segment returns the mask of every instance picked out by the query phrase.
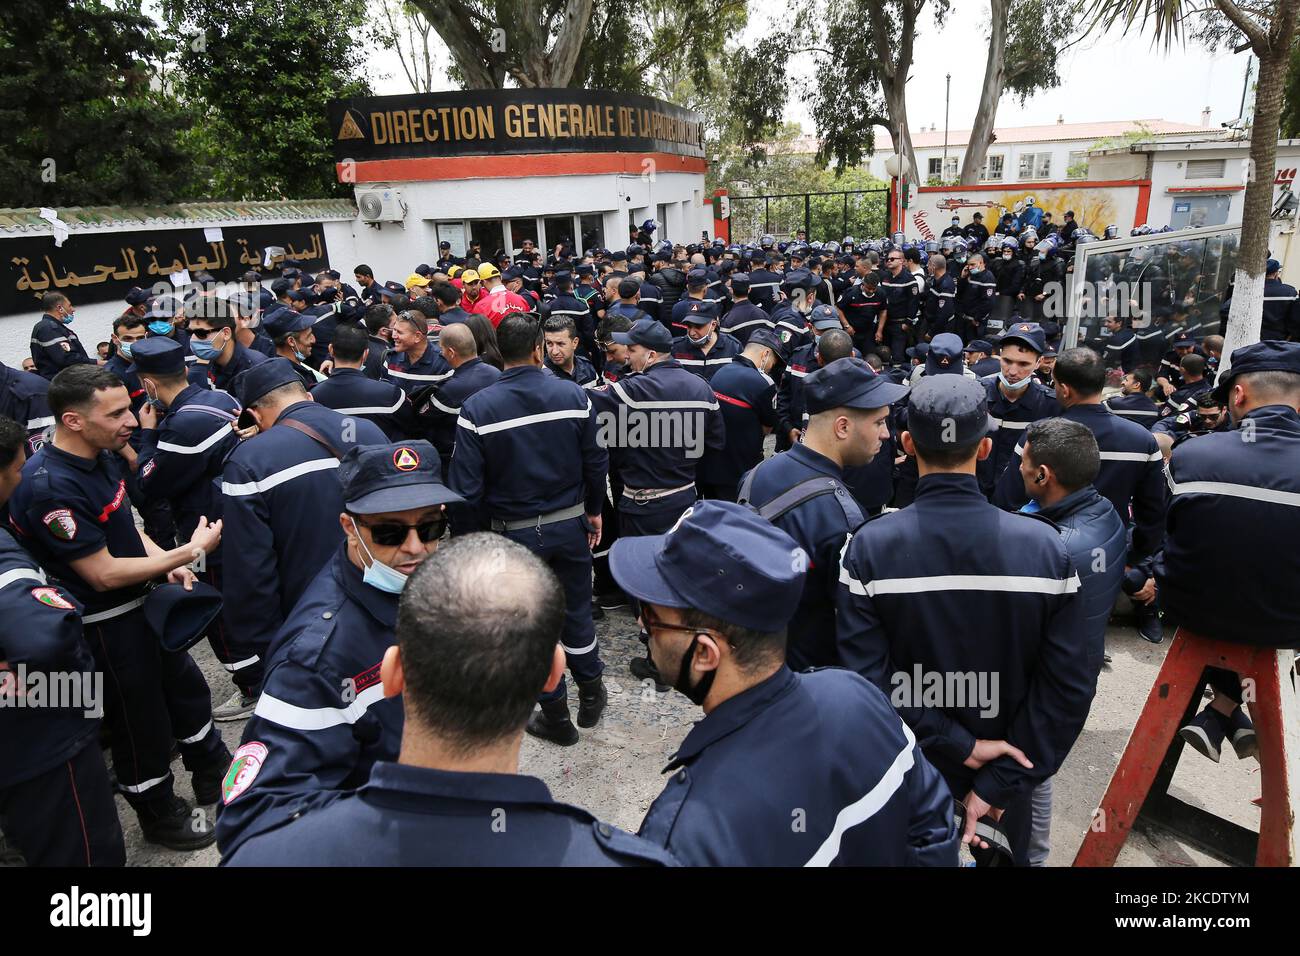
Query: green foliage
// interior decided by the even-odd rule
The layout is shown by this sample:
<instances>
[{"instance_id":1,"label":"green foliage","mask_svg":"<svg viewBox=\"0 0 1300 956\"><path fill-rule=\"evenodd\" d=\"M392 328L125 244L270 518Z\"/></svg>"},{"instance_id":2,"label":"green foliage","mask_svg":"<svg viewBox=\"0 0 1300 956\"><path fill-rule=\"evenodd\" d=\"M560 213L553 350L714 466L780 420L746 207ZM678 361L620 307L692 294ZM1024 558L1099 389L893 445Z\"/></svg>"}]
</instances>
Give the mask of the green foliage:
<instances>
[{"instance_id":1,"label":"green foliage","mask_svg":"<svg viewBox=\"0 0 1300 956\"><path fill-rule=\"evenodd\" d=\"M1057 54L1076 34L1084 6L1081 0L1066 3L1059 0L1014 0L1009 18L1005 54L1005 90L1016 94L1022 107L1037 91L1059 87L1061 79L1056 67Z\"/></svg>"},{"instance_id":2,"label":"green foliage","mask_svg":"<svg viewBox=\"0 0 1300 956\"><path fill-rule=\"evenodd\" d=\"M6 0L0 23L0 125L6 132L0 143L0 181L5 184L4 204L20 207L167 202L185 198L194 165L177 139L188 118L173 100L151 87L167 45L156 35L152 21L140 12L138 0L111 7L97 0Z\"/></svg>"},{"instance_id":3,"label":"green foliage","mask_svg":"<svg viewBox=\"0 0 1300 956\"><path fill-rule=\"evenodd\" d=\"M336 182L332 147L335 130L328 128L327 105L331 99L369 94L369 86L362 77L367 31L365 0L296 0L291 5L272 0L164 0L165 15L180 39L178 88L189 105L193 121L181 141L205 166L204 194L233 199L307 198L351 194L350 186Z\"/></svg>"},{"instance_id":4,"label":"green foliage","mask_svg":"<svg viewBox=\"0 0 1300 956\"><path fill-rule=\"evenodd\" d=\"M1294 138L1300 135L1300 44L1293 44L1283 88L1283 102L1280 123L1281 135L1285 138Z\"/></svg>"}]
</instances>

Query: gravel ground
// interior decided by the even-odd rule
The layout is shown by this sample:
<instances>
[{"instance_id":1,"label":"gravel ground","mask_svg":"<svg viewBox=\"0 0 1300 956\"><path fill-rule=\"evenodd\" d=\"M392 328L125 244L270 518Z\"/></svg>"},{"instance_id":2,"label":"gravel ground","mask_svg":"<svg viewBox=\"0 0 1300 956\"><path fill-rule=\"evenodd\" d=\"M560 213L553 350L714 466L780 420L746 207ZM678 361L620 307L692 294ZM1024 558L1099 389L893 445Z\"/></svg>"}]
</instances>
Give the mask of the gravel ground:
<instances>
[{"instance_id":1,"label":"gravel ground","mask_svg":"<svg viewBox=\"0 0 1300 956\"><path fill-rule=\"evenodd\" d=\"M580 744L566 749L524 737L521 771L542 778L557 799L583 806L610 823L634 831L663 784L661 770L700 713L683 696L673 691L657 695L651 686L638 684L627 669L627 661L643 652L631 613L613 610L597 625L611 703L598 727L583 731ZM1109 630L1108 646L1114 662L1103 671L1087 725L1055 781L1051 865L1069 866L1107 784L1169 645L1148 645L1125 620L1116 619ZM1226 746L1222 762L1216 765L1188 749L1173 780L1174 795L1256 831L1260 813L1249 801L1259 795L1258 765L1255 761L1239 762ZM1118 862L1124 866L1218 866L1215 860L1167 835L1154 836L1138 831L1130 836ZM145 843L129 807L118 801L126 836L129 866L212 866L219 860L215 846L196 853L179 853ZM232 688L205 643L193 651L220 704ZM244 724L240 722L221 724L228 748L236 750ZM192 800L188 777L176 760L178 793ZM576 690L569 680L571 710L576 714Z\"/></svg>"}]
</instances>

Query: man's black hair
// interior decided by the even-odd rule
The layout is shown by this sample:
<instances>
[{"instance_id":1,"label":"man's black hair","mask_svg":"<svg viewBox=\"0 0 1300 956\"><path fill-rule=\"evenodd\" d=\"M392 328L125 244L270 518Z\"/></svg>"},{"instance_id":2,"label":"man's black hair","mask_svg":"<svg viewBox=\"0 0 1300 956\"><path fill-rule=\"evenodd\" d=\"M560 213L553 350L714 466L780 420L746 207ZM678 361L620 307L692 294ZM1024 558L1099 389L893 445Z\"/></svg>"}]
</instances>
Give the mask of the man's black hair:
<instances>
[{"instance_id":1,"label":"man's black hair","mask_svg":"<svg viewBox=\"0 0 1300 956\"><path fill-rule=\"evenodd\" d=\"M1039 420L1031 424L1026 431L1025 455L1034 465L1049 467L1064 490L1071 493L1093 482L1099 473L1100 457L1097 441L1090 429L1080 423L1059 417Z\"/></svg>"},{"instance_id":2,"label":"man's black hair","mask_svg":"<svg viewBox=\"0 0 1300 956\"><path fill-rule=\"evenodd\" d=\"M503 361L509 365L526 361L538 345L541 336L537 322L525 313L514 313L504 317L496 328L497 344Z\"/></svg>"},{"instance_id":3,"label":"man's black hair","mask_svg":"<svg viewBox=\"0 0 1300 956\"><path fill-rule=\"evenodd\" d=\"M1105 365L1100 355L1092 349L1084 347L1069 348L1061 353L1054 367L1054 379L1070 387L1082 397L1091 397L1101 393L1105 385L1106 375Z\"/></svg>"},{"instance_id":4,"label":"man's black hair","mask_svg":"<svg viewBox=\"0 0 1300 956\"><path fill-rule=\"evenodd\" d=\"M64 369L55 375L49 386L47 400L56 421L60 419L63 413L71 409L83 409L93 403L96 393L103 390L125 387L121 379L105 367L88 364L78 364Z\"/></svg>"},{"instance_id":5,"label":"man's black hair","mask_svg":"<svg viewBox=\"0 0 1300 956\"><path fill-rule=\"evenodd\" d=\"M349 362L359 362L365 352L370 346L368 335L361 327L350 324L340 324L336 329L331 345L334 357L340 361Z\"/></svg>"}]
</instances>

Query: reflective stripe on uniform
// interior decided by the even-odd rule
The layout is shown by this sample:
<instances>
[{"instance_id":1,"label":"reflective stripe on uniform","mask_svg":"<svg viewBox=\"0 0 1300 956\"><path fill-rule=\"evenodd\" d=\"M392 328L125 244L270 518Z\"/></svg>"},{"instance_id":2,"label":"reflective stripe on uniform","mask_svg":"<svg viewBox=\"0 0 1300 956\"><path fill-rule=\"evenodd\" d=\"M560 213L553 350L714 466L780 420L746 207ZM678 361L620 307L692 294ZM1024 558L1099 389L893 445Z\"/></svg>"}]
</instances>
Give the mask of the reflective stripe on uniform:
<instances>
[{"instance_id":1,"label":"reflective stripe on uniform","mask_svg":"<svg viewBox=\"0 0 1300 956\"><path fill-rule=\"evenodd\" d=\"M326 458L307 461L279 471L259 480L243 483L222 482L222 494L229 496L243 496L267 491L281 484L310 473L338 468L340 460L333 458Z\"/></svg>"},{"instance_id":2,"label":"reflective stripe on uniform","mask_svg":"<svg viewBox=\"0 0 1300 956\"><path fill-rule=\"evenodd\" d=\"M43 585L47 583L46 575L42 570L35 568L19 568L0 574L0 589L18 581L36 581Z\"/></svg>"},{"instance_id":3,"label":"reflective stripe on uniform","mask_svg":"<svg viewBox=\"0 0 1300 956\"><path fill-rule=\"evenodd\" d=\"M291 729L307 731L324 729L345 724L352 724L364 716L369 707L384 698L382 681L363 690L350 705L342 708L304 708L279 699L266 692L259 697L254 714L277 725Z\"/></svg>"},{"instance_id":4,"label":"reflective stripe on uniform","mask_svg":"<svg viewBox=\"0 0 1300 956\"><path fill-rule=\"evenodd\" d=\"M636 409L691 409L716 410L720 408L716 401L709 402L697 401L637 401L630 398L623 389L621 382L613 382L610 387L629 408Z\"/></svg>"},{"instance_id":5,"label":"reflective stripe on uniform","mask_svg":"<svg viewBox=\"0 0 1300 956\"><path fill-rule=\"evenodd\" d=\"M396 413L402 406L406 399L404 393L392 407L375 406L371 407L339 408L335 410L342 414L346 415L353 414L389 414Z\"/></svg>"},{"instance_id":6,"label":"reflective stripe on uniform","mask_svg":"<svg viewBox=\"0 0 1300 956\"><path fill-rule=\"evenodd\" d=\"M568 419L584 419L589 416L592 408L589 400L585 409L569 409L524 416L499 422L476 425L463 417L458 417L457 424L473 432L482 435L544 422Z\"/></svg>"},{"instance_id":7,"label":"reflective stripe on uniform","mask_svg":"<svg viewBox=\"0 0 1300 956\"><path fill-rule=\"evenodd\" d=\"M1283 491L1242 484L1210 481L1197 481L1178 483L1171 480L1170 485L1172 494L1176 496L1182 494L1209 494L1243 498L1269 503L1300 507L1300 493Z\"/></svg>"},{"instance_id":8,"label":"reflective stripe on uniform","mask_svg":"<svg viewBox=\"0 0 1300 956\"><path fill-rule=\"evenodd\" d=\"M142 596L129 602L110 609L82 616L82 625L100 622L124 615L142 606L145 600Z\"/></svg>"},{"instance_id":9,"label":"reflective stripe on uniform","mask_svg":"<svg viewBox=\"0 0 1300 956\"><path fill-rule=\"evenodd\" d=\"M202 453L231 434L230 430L223 428L219 428L198 445L194 446L179 445L167 442L157 441L157 450L161 452L169 452L186 455Z\"/></svg>"},{"instance_id":10,"label":"reflective stripe on uniform","mask_svg":"<svg viewBox=\"0 0 1300 956\"><path fill-rule=\"evenodd\" d=\"M851 593L871 597L884 594L912 594L933 591L1000 591L1018 593L1069 594L1077 592L1080 584L1077 574L1068 579L1007 575L945 575L873 580L864 584L853 577L845 567L841 566L840 582L848 587Z\"/></svg>"},{"instance_id":11,"label":"reflective stripe on uniform","mask_svg":"<svg viewBox=\"0 0 1300 956\"><path fill-rule=\"evenodd\" d=\"M850 829L868 820L883 808L903 785L907 774L914 765L915 738L906 723L899 722L906 740L906 744L874 787L864 796L838 813L832 831L805 866L810 867L827 867L838 856L843 835Z\"/></svg>"}]
</instances>

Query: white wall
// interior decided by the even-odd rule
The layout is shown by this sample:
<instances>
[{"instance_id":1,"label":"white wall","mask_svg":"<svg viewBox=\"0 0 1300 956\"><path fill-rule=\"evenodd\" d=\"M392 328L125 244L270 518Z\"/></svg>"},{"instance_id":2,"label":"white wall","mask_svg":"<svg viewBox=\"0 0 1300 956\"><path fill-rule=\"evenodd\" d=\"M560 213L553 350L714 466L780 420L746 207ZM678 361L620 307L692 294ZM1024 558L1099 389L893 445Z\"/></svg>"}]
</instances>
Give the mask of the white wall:
<instances>
[{"instance_id":1,"label":"white wall","mask_svg":"<svg viewBox=\"0 0 1300 956\"><path fill-rule=\"evenodd\" d=\"M675 222L672 213L655 238L666 234L676 241L695 241L701 230L712 230L711 206L691 204L695 192L704 190L704 174L658 172L653 178L612 174L502 178L391 183L401 193L408 210L402 223L385 223L379 229L358 221L350 224L355 261L370 264L377 278L403 280L418 264L437 260L436 222L462 221L468 240L471 220L543 217L572 214L602 216L606 248L621 248L627 245L629 212L635 213L638 222L655 217L659 203L682 209ZM376 184L357 184L358 194ZM335 239L327 236L332 252Z\"/></svg>"},{"instance_id":2,"label":"white wall","mask_svg":"<svg viewBox=\"0 0 1300 956\"><path fill-rule=\"evenodd\" d=\"M1003 177L1000 183L1019 183L1019 162L1022 154L1047 152L1052 155L1050 175L1049 179L1040 181L1066 181L1070 152L1084 151L1092 145L1092 141L1072 140L1017 144L994 143L989 149L989 155L1004 155ZM919 181L924 184L929 178L929 162L930 158L942 160L945 151L940 146L915 149L919 171ZM881 179L889 179L884 167L888 152L879 152L871 158L868 167L872 174ZM947 153L950 164L956 159L956 178L960 173L965 154L964 145L950 145ZM1035 180L1024 180L1027 184Z\"/></svg>"}]
</instances>

